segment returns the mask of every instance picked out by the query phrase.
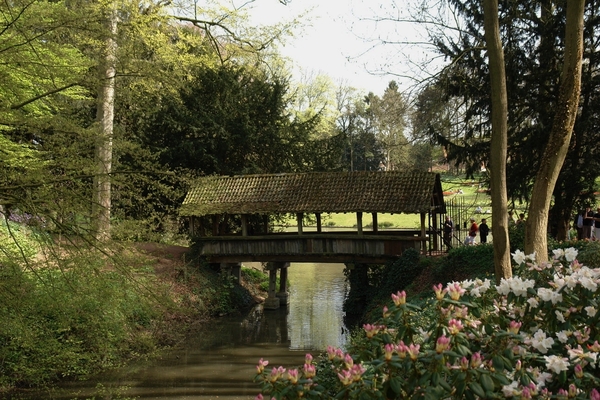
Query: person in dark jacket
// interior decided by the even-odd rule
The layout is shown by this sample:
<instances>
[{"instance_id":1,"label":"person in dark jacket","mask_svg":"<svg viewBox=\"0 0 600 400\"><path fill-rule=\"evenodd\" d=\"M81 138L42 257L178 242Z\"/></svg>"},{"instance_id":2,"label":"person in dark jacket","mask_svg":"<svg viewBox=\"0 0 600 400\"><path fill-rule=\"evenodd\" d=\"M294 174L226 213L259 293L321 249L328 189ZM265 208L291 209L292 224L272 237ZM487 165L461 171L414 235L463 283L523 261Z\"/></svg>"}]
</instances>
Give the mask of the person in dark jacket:
<instances>
[{"instance_id":1,"label":"person in dark jacket","mask_svg":"<svg viewBox=\"0 0 600 400\"><path fill-rule=\"evenodd\" d=\"M487 243L487 237L489 233L489 229L490 230L486 222L486 219L482 219L480 225L479 224L480 242L483 243Z\"/></svg>"}]
</instances>

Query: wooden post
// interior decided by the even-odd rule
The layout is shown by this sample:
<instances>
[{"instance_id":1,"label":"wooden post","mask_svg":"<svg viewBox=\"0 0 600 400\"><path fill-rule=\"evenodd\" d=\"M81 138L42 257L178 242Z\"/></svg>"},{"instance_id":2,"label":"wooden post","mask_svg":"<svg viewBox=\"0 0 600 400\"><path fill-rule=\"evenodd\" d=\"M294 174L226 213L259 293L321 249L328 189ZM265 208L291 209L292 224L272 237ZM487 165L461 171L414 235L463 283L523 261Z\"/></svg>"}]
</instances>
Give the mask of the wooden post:
<instances>
[{"instance_id":1,"label":"wooden post","mask_svg":"<svg viewBox=\"0 0 600 400\"><path fill-rule=\"evenodd\" d=\"M372 219L373 229L372 229L374 233L377 233L378 231L378 216L376 212L372 213Z\"/></svg>"},{"instance_id":2,"label":"wooden post","mask_svg":"<svg viewBox=\"0 0 600 400\"><path fill-rule=\"evenodd\" d=\"M241 216L242 232L242 236L248 236L248 219L246 214L242 214Z\"/></svg>"},{"instance_id":3,"label":"wooden post","mask_svg":"<svg viewBox=\"0 0 600 400\"><path fill-rule=\"evenodd\" d=\"M218 236L219 234L219 223L220 215L212 215L212 235L214 236Z\"/></svg>"},{"instance_id":4,"label":"wooden post","mask_svg":"<svg viewBox=\"0 0 600 400\"><path fill-rule=\"evenodd\" d=\"M269 216L265 214L264 216L263 214L263 221L264 229L264 233L267 234L269 233Z\"/></svg>"},{"instance_id":5,"label":"wooden post","mask_svg":"<svg viewBox=\"0 0 600 400\"><path fill-rule=\"evenodd\" d=\"M287 285L288 271L289 263L277 263L280 267L280 281L279 290L276 295L280 301L280 305L287 305L289 302L289 294L287 290Z\"/></svg>"},{"instance_id":6,"label":"wooden post","mask_svg":"<svg viewBox=\"0 0 600 400\"><path fill-rule=\"evenodd\" d=\"M316 213L317 228L317 232L320 233L322 232L322 228L321 213Z\"/></svg>"},{"instance_id":7,"label":"wooden post","mask_svg":"<svg viewBox=\"0 0 600 400\"><path fill-rule=\"evenodd\" d=\"M421 214L420 212L421 230L421 238L424 239L426 238L426 227L425 229L426 214L422 212ZM421 248L422 254L426 254L426 250L427 246L426 247L426 242L421 242L422 244L422 250Z\"/></svg>"},{"instance_id":8,"label":"wooden post","mask_svg":"<svg viewBox=\"0 0 600 400\"><path fill-rule=\"evenodd\" d=\"M362 214L362 212L358 212L356 213L357 219L357 223L358 235L362 235L363 233Z\"/></svg>"},{"instance_id":9,"label":"wooden post","mask_svg":"<svg viewBox=\"0 0 600 400\"><path fill-rule=\"evenodd\" d=\"M436 232L440 232L440 230L438 226L438 217L437 219L438 214L434 211L432 215L432 226L434 227L435 231ZM437 251L440 248L439 243L440 235L434 233L433 238L433 250Z\"/></svg>"},{"instance_id":10,"label":"wooden post","mask_svg":"<svg viewBox=\"0 0 600 400\"><path fill-rule=\"evenodd\" d=\"M269 285L268 296L264 303L264 309L278 309L280 305L280 301L278 297L277 299L276 292L277 270L277 263L267 263L267 268L269 271Z\"/></svg>"},{"instance_id":11,"label":"wooden post","mask_svg":"<svg viewBox=\"0 0 600 400\"><path fill-rule=\"evenodd\" d=\"M297 213L296 216L297 218L298 234L303 234L303 213Z\"/></svg>"}]
</instances>

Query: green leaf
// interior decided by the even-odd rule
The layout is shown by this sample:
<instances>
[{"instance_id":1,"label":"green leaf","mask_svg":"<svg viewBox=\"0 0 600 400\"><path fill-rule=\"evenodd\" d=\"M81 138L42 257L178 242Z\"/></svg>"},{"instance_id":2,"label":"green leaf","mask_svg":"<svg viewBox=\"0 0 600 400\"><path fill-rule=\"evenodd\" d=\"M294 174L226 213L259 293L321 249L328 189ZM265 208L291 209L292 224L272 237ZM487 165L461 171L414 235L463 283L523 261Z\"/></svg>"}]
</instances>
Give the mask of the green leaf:
<instances>
[{"instance_id":1,"label":"green leaf","mask_svg":"<svg viewBox=\"0 0 600 400\"><path fill-rule=\"evenodd\" d=\"M434 387L437 386L438 386L440 377L438 372L434 372L431 377L431 383Z\"/></svg>"},{"instance_id":2,"label":"green leaf","mask_svg":"<svg viewBox=\"0 0 600 400\"><path fill-rule=\"evenodd\" d=\"M463 394L466 387L466 383L463 378L463 380L457 380L455 383L456 392L455 395L456 398L461 398Z\"/></svg>"},{"instance_id":3,"label":"green leaf","mask_svg":"<svg viewBox=\"0 0 600 400\"><path fill-rule=\"evenodd\" d=\"M478 396L482 398L484 398L486 397L485 392L479 383L475 382L470 382L469 384L469 388Z\"/></svg>"},{"instance_id":4,"label":"green leaf","mask_svg":"<svg viewBox=\"0 0 600 400\"><path fill-rule=\"evenodd\" d=\"M481 384L486 391L493 391L495 386L493 381L491 377L487 374L481 374L480 379Z\"/></svg>"},{"instance_id":5,"label":"green leaf","mask_svg":"<svg viewBox=\"0 0 600 400\"><path fill-rule=\"evenodd\" d=\"M447 391L450 392L452 391L452 388L446 380L442 377L439 380L439 385Z\"/></svg>"},{"instance_id":6,"label":"green leaf","mask_svg":"<svg viewBox=\"0 0 600 400\"><path fill-rule=\"evenodd\" d=\"M494 356L492 359L492 363L494 368L499 371L503 371L505 369L504 364L504 362L500 356Z\"/></svg>"},{"instance_id":7,"label":"green leaf","mask_svg":"<svg viewBox=\"0 0 600 400\"><path fill-rule=\"evenodd\" d=\"M509 385L511 382L504 374L500 373L492 373L493 378L502 385ZM530 383L528 382L525 385Z\"/></svg>"},{"instance_id":8,"label":"green leaf","mask_svg":"<svg viewBox=\"0 0 600 400\"><path fill-rule=\"evenodd\" d=\"M390 386L393 391L397 394L400 394L402 389L402 380L398 377L393 377L390 381Z\"/></svg>"}]
</instances>

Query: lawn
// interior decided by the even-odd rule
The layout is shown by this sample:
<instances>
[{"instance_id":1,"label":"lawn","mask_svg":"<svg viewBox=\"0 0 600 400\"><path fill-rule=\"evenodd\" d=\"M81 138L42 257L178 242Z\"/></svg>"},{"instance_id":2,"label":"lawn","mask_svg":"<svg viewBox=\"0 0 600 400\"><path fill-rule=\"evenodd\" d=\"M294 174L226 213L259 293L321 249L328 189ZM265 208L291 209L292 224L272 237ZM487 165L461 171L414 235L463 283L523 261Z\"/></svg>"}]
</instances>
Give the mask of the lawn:
<instances>
[{"instance_id":1,"label":"lawn","mask_svg":"<svg viewBox=\"0 0 600 400\"><path fill-rule=\"evenodd\" d=\"M477 208L481 207L481 214L485 214L489 224L491 220L491 201L489 195L479 183L479 180L465 180L463 177L441 174L442 188L445 193L444 197L447 205L450 206L454 204L462 209L458 215L452 216L457 220L456 222L466 222L471 216L475 216L478 220L485 215L479 215ZM420 216L416 214L378 214L378 226L381 228L399 228L420 229ZM355 213L322 214L322 227L351 228L355 228L357 224L356 215ZM366 229L372 226L372 220L369 214L363 214L363 225ZM316 227L316 220L304 223L308 228L312 227ZM290 226L296 226L295 218L291 218L287 221Z\"/></svg>"}]
</instances>

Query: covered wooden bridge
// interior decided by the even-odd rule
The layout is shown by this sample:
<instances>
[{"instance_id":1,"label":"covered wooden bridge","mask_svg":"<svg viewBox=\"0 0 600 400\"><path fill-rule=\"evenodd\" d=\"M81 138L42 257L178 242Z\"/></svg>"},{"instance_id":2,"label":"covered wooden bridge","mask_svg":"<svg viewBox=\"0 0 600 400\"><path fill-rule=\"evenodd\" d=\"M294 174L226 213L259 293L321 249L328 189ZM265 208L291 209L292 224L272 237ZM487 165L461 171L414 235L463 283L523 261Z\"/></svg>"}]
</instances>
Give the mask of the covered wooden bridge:
<instances>
[{"instance_id":1,"label":"covered wooden bridge","mask_svg":"<svg viewBox=\"0 0 600 400\"><path fill-rule=\"evenodd\" d=\"M211 176L199 179L187 194L180 210L180 215L189 219L190 234L200 245L200 252L209 262L233 266L245 261L271 262L274 270L281 269L283 283L285 266L292 262L384 263L399 256L406 248L416 248L423 252L436 248L438 242L430 234L439 224L439 215L446 212L439 174L423 172L366 172L337 172L227 176ZM420 214L420 229L378 229L378 216L382 213L397 214ZM322 215L328 213L356 213L356 229L348 231L330 231L322 226ZM297 227L296 232L275 231L273 226L274 216L296 215ZM315 227L304 227L307 216L317 222ZM365 215L369 215L373 228L365 229ZM283 296L284 290L277 295Z\"/></svg>"}]
</instances>

